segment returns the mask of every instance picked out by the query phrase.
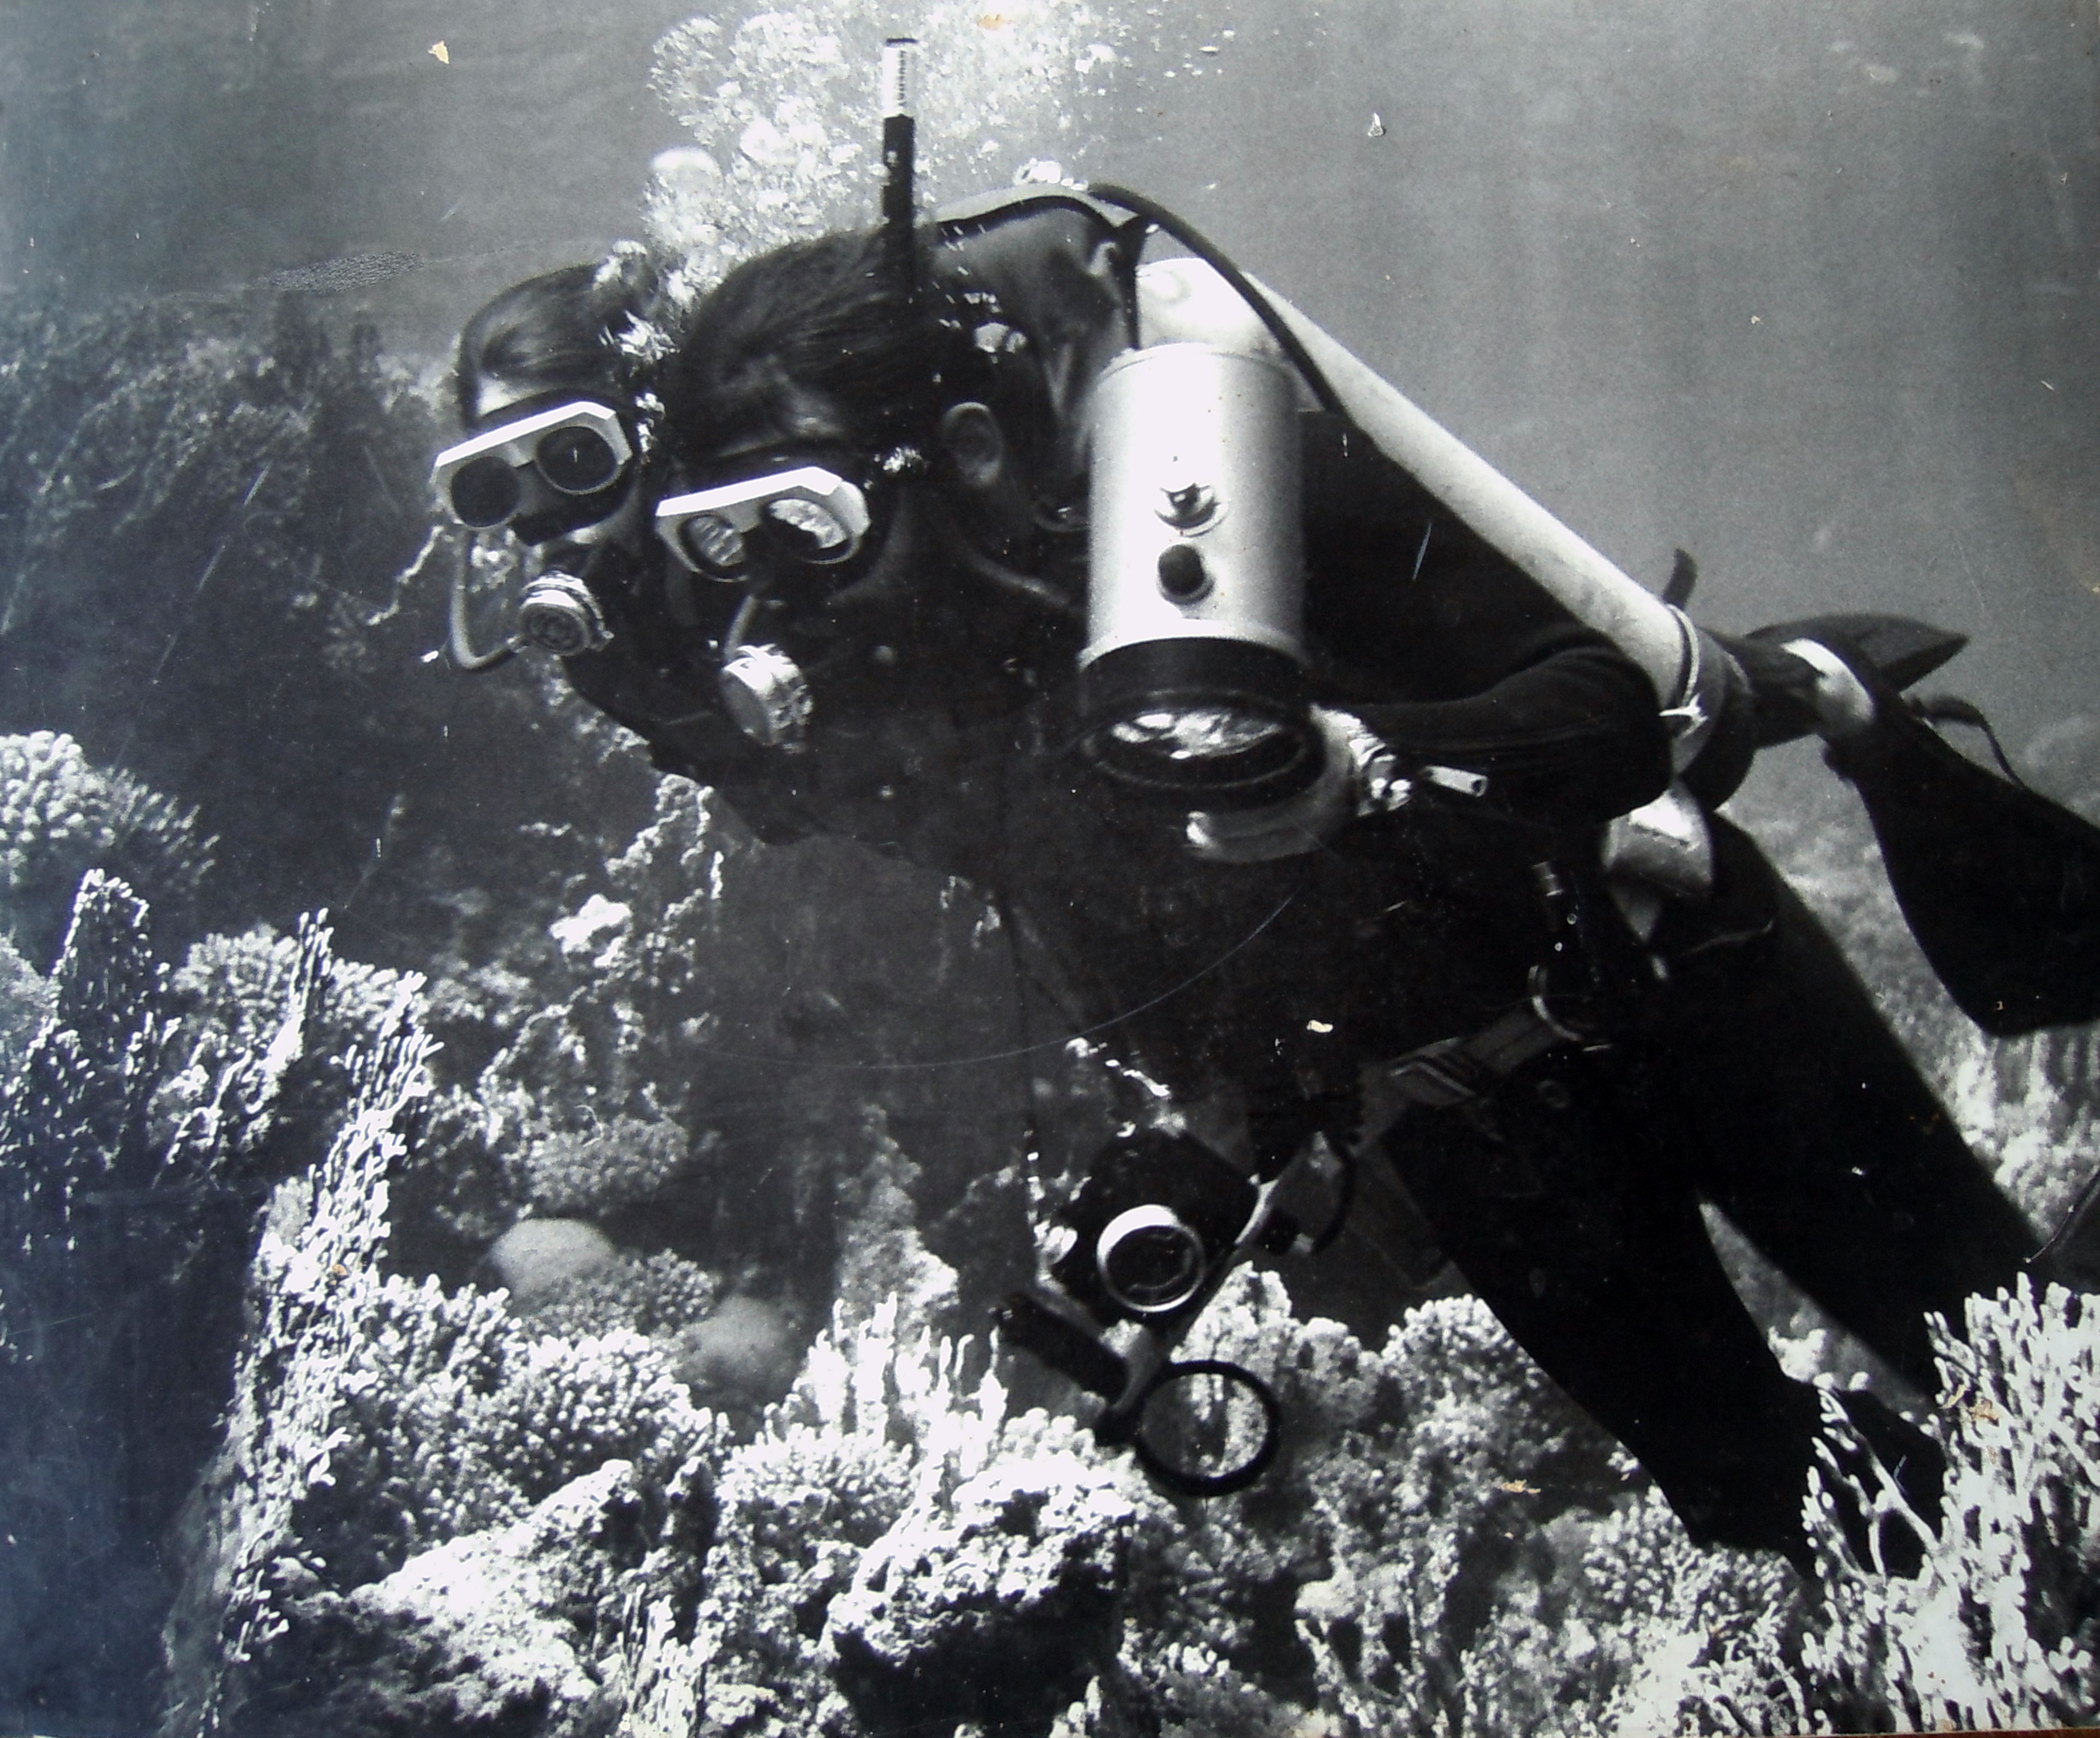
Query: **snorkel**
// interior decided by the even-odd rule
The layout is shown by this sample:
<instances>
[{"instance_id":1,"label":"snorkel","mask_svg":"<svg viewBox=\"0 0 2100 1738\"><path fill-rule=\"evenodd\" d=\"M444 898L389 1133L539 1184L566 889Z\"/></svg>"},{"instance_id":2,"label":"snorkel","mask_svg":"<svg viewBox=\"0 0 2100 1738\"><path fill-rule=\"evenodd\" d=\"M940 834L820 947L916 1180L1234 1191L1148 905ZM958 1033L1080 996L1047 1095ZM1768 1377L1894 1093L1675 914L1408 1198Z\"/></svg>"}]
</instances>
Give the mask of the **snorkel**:
<instances>
[{"instance_id":1,"label":"snorkel","mask_svg":"<svg viewBox=\"0 0 2100 1738\"><path fill-rule=\"evenodd\" d=\"M880 207L881 228L889 271L902 292L907 309L916 311L918 298L915 226L915 127L911 92L918 42L911 37L892 37L883 45L880 83L883 126L882 148L885 175Z\"/></svg>"}]
</instances>

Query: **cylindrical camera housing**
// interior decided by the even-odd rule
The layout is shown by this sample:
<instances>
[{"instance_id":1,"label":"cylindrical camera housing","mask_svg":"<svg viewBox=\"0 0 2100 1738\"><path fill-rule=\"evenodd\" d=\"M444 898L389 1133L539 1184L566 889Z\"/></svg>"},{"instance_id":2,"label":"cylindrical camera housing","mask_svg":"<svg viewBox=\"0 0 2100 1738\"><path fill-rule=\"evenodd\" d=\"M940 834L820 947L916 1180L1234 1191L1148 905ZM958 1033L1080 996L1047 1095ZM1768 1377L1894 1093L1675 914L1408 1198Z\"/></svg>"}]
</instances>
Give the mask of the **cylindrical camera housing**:
<instances>
[{"instance_id":1,"label":"cylindrical camera housing","mask_svg":"<svg viewBox=\"0 0 2100 1738\"><path fill-rule=\"evenodd\" d=\"M1132 351L1108 366L1096 386L1092 425L1088 641L1081 657L1080 717L1085 752L1111 774L1128 782L1214 808L1257 805L1292 793L1317 776L1321 748L1308 714L1304 670L1300 453L1295 382L1281 364L1208 345L1183 342Z\"/></svg>"}]
</instances>

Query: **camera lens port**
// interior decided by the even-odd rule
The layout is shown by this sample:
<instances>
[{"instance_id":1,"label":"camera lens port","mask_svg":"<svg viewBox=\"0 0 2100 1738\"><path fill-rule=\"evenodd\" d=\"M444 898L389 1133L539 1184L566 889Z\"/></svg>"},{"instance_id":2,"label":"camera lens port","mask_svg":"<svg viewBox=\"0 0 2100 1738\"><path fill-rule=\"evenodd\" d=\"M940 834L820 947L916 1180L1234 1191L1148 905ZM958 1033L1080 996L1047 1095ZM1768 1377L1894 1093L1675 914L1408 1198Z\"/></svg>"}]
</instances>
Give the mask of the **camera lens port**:
<instances>
[{"instance_id":1,"label":"camera lens port","mask_svg":"<svg viewBox=\"0 0 2100 1738\"><path fill-rule=\"evenodd\" d=\"M1207 1251L1202 1237L1167 1204L1149 1202L1118 1214L1103 1228L1096 1246L1096 1264L1104 1288L1118 1305L1139 1316L1167 1312L1185 1304L1200 1287L1207 1265Z\"/></svg>"}]
</instances>

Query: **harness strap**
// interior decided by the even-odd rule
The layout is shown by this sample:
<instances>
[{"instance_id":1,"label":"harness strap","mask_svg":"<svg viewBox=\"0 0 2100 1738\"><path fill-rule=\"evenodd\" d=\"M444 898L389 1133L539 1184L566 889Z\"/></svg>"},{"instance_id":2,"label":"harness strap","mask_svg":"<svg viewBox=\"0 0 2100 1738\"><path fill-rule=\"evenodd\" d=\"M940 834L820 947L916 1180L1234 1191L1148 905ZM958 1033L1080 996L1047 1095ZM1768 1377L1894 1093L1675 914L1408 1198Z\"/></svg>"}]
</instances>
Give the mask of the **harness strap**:
<instances>
[{"instance_id":1,"label":"harness strap","mask_svg":"<svg viewBox=\"0 0 2100 1738\"><path fill-rule=\"evenodd\" d=\"M1383 1136L1410 1108L1448 1108L1482 1097L1527 1063L1560 1047L1592 1048L1597 1041L1549 1005L1540 974L1534 973L1529 998L1472 1034L1439 1040L1388 1061L1368 1065L1363 1073L1364 1116L1359 1149Z\"/></svg>"}]
</instances>

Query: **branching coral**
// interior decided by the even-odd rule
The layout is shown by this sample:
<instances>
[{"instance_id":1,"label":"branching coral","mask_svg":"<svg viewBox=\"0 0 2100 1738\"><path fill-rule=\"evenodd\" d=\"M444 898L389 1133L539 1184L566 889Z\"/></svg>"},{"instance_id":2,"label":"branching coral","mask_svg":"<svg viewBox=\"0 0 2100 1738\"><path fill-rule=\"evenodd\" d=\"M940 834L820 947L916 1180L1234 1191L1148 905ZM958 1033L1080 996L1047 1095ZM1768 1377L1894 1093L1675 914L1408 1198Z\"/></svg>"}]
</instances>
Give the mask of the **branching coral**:
<instances>
[{"instance_id":1,"label":"branching coral","mask_svg":"<svg viewBox=\"0 0 2100 1738\"><path fill-rule=\"evenodd\" d=\"M181 1048L162 970L150 954L146 907L122 885L92 870L83 880L65 946L51 982L51 1011L0 1099L0 1443L7 1464L47 1468L46 1484L0 1486L15 1546L9 1571L42 1582L43 1602L8 1608L12 1633L0 1648L0 1705L12 1707L41 1672L64 1680L51 1655L86 1658L72 1623L89 1622L119 1657L150 1656L165 1594L148 1552L205 1454L239 1333L239 1281L252 1233L252 1187L266 1187L288 1083L297 1079L329 953L325 930L311 925L302 936L273 1010L258 1003L241 1039L222 1044L178 1115L160 1114L156 1103ZM142 1659L112 1675L127 1699L148 1693L152 1674ZM359 1085L353 1065L335 1103L338 1112Z\"/></svg>"},{"instance_id":2,"label":"branching coral","mask_svg":"<svg viewBox=\"0 0 2100 1738\"><path fill-rule=\"evenodd\" d=\"M17 944L35 960L48 959L61 931L82 876L90 867L99 867L135 884L157 906L176 910L193 898L210 866L216 840L201 837L195 808L184 809L121 771L105 771L90 765L78 743L64 734L41 731L0 738L0 919Z\"/></svg>"},{"instance_id":3,"label":"branching coral","mask_svg":"<svg viewBox=\"0 0 2100 1738\"><path fill-rule=\"evenodd\" d=\"M709 1315L717 1302L721 1286L716 1275L670 1251L642 1257L620 1259L609 1267L563 1282L529 1310L532 1326L537 1334L577 1339L623 1328L656 1339L671 1339Z\"/></svg>"},{"instance_id":4,"label":"branching coral","mask_svg":"<svg viewBox=\"0 0 2100 1738\"><path fill-rule=\"evenodd\" d=\"M603 1128L587 1132L562 1129L549 1129L527 1140L514 1160L518 1191L533 1211L547 1215L606 1212L648 1202L657 1197L686 1169L694 1142L682 1127L671 1121L617 1115Z\"/></svg>"},{"instance_id":5,"label":"branching coral","mask_svg":"<svg viewBox=\"0 0 2100 1738\"><path fill-rule=\"evenodd\" d=\"M1949 1403L1936 1423L1948 1460L1942 1523L1936 1537L1909 1512L1888 1471L1873 1460L1835 1408L1827 1408L1827 1434L1864 1475L1842 1469L1837 1453L1826 1451L1811 1486L1825 1605L1806 1655L1827 1729L1842 1730L1864 1717L1919 1727L2054 1726L2089 1723L2100 1707L2100 1348L2093 1334L2092 1299L2054 1286L2040 1294L2023 1281L2018 1292L1969 1301L1965 1343L1935 1322L1933 1337ZM1925 1546L1925 1565L1915 1578L1888 1578L1859 1559L1837 1520L1837 1489L1888 1528L1909 1528Z\"/></svg>"},{"instance_id":6,"label":"branching coral","mask_svg":"<svg viewBox=\"0 0 2100 1738\"><path fill-rule=\"evenodd\" d=\"M962 1718L997 1725L1074 1699L1113 1660L1120 1632L1119 1591L1136 1505L1119 1490L1117 1473L1089 1457L1053 1453L1031 1458L1004 1457L991 1467L907 1513L863 1555L849 1588L831 1604L827 1625L833 1676L871 1731L911 1730Z\"/></svg>"},{"instance_id":7,"label":"branching coral","mask_svg":"<svg viewBox=\"0 0 2100 1738\"><path fill-rule=\"evenodd\" d=\"M27 1052L29 1043L50 1017L55 1005L51 984L24 959L4 935L0 935L0 1077L11 1078Z\"/></svg>"},{"instance_id":8,"label":"branching coral","mask_svg":"<svg viewBox=\"0 0 2100 1738\"><path fill-rule=\"evenodd\" d=\"M296 936L281 937L262 927L240 937L210 936L193 946L168 981L167 1065L150 1107L154 1136L196 1182L256 1194L319 1158L354 1092L351 1069L417 1001L421 978L338 959L324 917L303 921Z\"/></svg>"},{"instance_id":9,"label":"branching coral","mask_svg":"<svg viewBox=\"0 0 2100 1738\"><path fill-rule=\"evenodd\" d=\"M319 1166L277 1190L250 1281L253 1326L238 1369L225 1446L202 1493L212 1527L170 1632L181 1710L170 1730L268 1729L278 1699L342 1621L361 1635L387 1631L386 1598L361 1619L340 1601L450 1540L518 1522L573 1481L618 1462L661 1508L663 1493L690 1486L690 1462L717 1434L709 1416L695 1411L652 1343L629 1330L575 1341L534 1338L494 1296L382 1273L390 1171L403 1159L428 1088L424 1039L404 997L373 1051L353 1051L349 1070L360 1092L347 1125Z\"/></svg>"}]
</instances>

